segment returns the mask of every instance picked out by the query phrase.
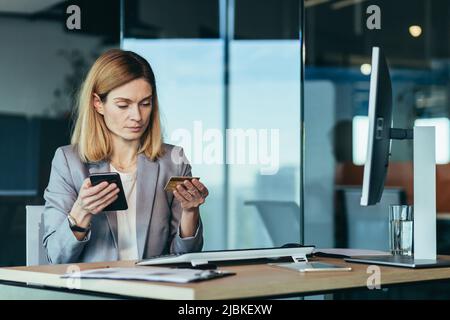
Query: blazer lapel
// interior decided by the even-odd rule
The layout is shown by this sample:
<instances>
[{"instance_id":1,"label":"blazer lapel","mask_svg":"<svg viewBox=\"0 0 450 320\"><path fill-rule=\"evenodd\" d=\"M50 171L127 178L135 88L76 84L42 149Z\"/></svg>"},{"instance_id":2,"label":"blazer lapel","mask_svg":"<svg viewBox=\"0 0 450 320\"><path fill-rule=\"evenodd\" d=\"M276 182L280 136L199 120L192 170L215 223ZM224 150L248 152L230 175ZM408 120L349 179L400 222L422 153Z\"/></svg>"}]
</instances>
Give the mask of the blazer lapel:
<instances>
[{"instance_id":1,"label":"blazer lapel","mask_svg":"<svg viewBox=\"0 0 450 320\"><path fill-rule=\"evenodd\" d=\"M118 248L118 227L116 211L112 211L104 213L106 215L109 227L112 234L113 239L115 247ZM111 172L110 171L109 163L106 161L100 161L102 162L94 163L90 163L88 164L89 168L89 172L90 174L97 173Z\"/></svg>"},{"instance_id":2,"label":"blazer lapel","mask_svg":"<svg viewBox=\"0 0 450 320\"><path fill-rule=\"evenodd\" d=\"M139 258L142 260L147 239L149 226L153 209L157 180L159 172L159 166L158 162L152 161L142 154L138 155L137 171L136 218L137 241Z\"/></svg>"}]
</instances>

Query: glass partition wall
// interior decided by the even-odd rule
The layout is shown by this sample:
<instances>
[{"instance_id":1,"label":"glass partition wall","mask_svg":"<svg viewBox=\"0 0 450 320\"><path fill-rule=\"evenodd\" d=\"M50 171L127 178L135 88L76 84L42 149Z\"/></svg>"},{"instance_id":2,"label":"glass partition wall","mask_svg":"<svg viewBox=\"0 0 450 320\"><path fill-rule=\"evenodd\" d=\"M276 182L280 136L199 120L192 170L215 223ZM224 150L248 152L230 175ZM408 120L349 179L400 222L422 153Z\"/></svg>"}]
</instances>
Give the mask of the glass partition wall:
<instances>
[{"instance_id":1,"label":"glass partition wall","mask_svg":"<svg viewBox=\"0 0 450 320\"><path fill-rule=\"evenodd\" d=\"M230 0L156 1L133 0L122 2L123 48L137 52L149 60L156 74L166 142L182 146L193 166L193 174L200 177L210 190L210 195L202 210L205 232L205 249L268 247L301 240L300 215L300 127L301 49L299 36L300 24L300 1L285 0L281 1Z\"/></svg>"},{"instance_id":2,"label":"glass partition wall","mask_svg":"<svg viewBox=\"0 0 450 320\"><path fill-rule=\"evenodd\" d=\"M393 125L399 128L411 128L415 125L430 125L436 127L438 238L438 252L445 253L450 251L448 224L444 218L450 210L448 198L450 169L449 93L450 84L449 69L450 48L448 39L450 30L449 20L450 2L443 0L427 0L323 1L305 0L305 124L306 128L305 151L306 162L305 173L305 232L306 239L318 245L388 250L388 205L398 203L413 203L412 141L393 141L385 192L379 205L368 208L360 208L359 203L367 144L369 83L371 70L371 52L373 46L379 46L383 49L389 65L393 88Z\"/></svg>"}]
</instances>

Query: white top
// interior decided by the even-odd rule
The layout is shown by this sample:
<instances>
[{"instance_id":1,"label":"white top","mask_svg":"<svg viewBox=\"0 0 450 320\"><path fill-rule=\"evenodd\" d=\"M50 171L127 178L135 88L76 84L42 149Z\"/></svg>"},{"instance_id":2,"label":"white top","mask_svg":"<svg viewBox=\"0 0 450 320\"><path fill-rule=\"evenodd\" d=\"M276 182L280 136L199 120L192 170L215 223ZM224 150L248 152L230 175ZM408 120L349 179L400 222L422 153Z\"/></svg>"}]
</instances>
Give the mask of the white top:
<instances>
[{"instance_id":1,"label":"white top","mask_svg":"<svg viewBox=\"0 0 450 320\"><path fill-rule=\"evenodd\" d=\"M137 237L136 232L136 171L132 173L124 173L119 171L110 164L111 171L119 173L122 183L128 206L128 210L123 210L117 211L118 234L118 238L119 260L134 260L138 259Z\"/></svg>"}]
</instances>

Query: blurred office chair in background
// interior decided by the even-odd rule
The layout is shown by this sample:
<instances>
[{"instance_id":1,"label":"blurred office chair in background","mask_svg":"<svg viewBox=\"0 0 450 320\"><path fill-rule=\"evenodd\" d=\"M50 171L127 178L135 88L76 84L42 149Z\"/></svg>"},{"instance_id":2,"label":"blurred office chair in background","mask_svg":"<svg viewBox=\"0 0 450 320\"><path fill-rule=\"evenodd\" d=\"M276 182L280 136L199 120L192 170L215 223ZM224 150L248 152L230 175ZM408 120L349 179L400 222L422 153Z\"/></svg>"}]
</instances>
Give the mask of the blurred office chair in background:
<instances>
[{"instance_id":1,"label":"blurred office chair in background","mask_svg":"<svg viewBox=\"0 0 450 320\"><path fill-rule=\"evenodd\" d=\"M377 205L366 207L360 206L361 188L357 187L339 187L337 190L337 202L340 208L337 212L340 216L336 225L336 235L340 234L340 241L337 240L336 246L341 247L389 251L389 206L393 204L406 204L406 196L405 191L401 188L385 188L381 200Z\"/></svg>"},{"instance_id":2,"label":"blurred office chair in background","mask_svg":"<svg viewBox=\"0 0 450 320\"><path fill-rule=\"evenodd\" d=\"M299 243L301 234L300 219L300 208L297 203L290 201L272 201L257 200L253 201L245 201L244 205L254 205L256 208L267 230L274 246L281 246L288 243Z\"/></svg>"},{"instance_id":3,"label":"blurred office chair in background","mask_svg":"<svg viewBox=\"0 0 450 320\"><path fill-rule=\"evenodd\" d=\"M44 248L42 244L43 234L44 233L42 220L43 216L44 206L26 206L26 266L48 264Z\"/></svg>"}]
</instances>

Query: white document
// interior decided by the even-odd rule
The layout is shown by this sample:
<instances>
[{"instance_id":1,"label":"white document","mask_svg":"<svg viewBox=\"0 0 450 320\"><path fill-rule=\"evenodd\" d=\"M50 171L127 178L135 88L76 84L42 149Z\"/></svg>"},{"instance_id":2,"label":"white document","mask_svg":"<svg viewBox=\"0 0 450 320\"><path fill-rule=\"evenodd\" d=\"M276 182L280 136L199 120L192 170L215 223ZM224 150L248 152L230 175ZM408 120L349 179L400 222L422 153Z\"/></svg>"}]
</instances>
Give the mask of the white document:
<instances>
[{"instance_id":1,"label":"white document","mask_svg":"<svg viewBox=\"0 0 450 320\"><path fill-rule=\"evenodd\" d=\"M94 269L71 273L67 273L61 276L63 278L99 279L131 280L160 281L166 282L185 283L221 277L234 274L233 272L216 270L200 270L181 268L151 267L132 267L130 268L112 268Z\"/></svg>"}]
</instances>

